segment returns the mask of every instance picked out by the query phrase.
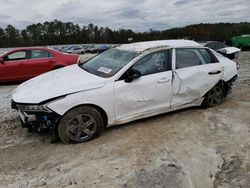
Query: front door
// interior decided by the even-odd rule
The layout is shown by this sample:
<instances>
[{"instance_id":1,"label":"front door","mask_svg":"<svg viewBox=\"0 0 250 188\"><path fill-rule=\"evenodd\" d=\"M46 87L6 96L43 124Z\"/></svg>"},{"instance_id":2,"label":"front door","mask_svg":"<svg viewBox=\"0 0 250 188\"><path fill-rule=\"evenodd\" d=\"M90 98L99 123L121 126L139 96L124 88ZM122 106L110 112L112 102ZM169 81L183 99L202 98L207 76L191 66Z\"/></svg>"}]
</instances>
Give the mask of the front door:
<instances>
[{"instance_id":1,"label":"front door","mask_svg":"<svg viewBox=\"0 0 250 188\"><path fill-rule=\"evenodd\" d=\"M171 69L171 54L169 50L165 50L152 53L143 57L137 62L128 70L136 70L141 73L141 77L132 81L133 82L125 83L126 72L119 80L115 82L114 88L115 92L115 110L116 120L121 122L136 119L153 115L163 112L168 111L170 107L171 89L172 70Z\"/></svg>"},{"instance_id":2,"label":"front door","mask_svg":"<svg viewBox=\"0 0 250 188\"><path fill-rule=\"evenodd\" d=\"M16 51L9 54L6 54L3 59L4 61L4 63L0 64L0 80L3 81L15 81L28 79L27 78L28 71L27 66L27 51L23 50L19 50L21 51Z\"/></svg>"}]
</instances>

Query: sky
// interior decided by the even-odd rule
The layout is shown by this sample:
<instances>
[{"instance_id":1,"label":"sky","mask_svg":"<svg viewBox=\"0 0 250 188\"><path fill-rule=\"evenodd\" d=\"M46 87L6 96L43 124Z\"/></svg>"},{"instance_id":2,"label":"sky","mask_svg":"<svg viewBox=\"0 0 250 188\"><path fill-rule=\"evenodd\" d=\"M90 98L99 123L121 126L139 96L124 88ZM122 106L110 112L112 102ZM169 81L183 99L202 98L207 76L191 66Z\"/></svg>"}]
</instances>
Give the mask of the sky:
<instances>
[{"instance_id":1,"label":"sky","mask_svg":"<svg viewBox=\"0 0 250 188\"><path fill-rule=\"evenodd\" d=\"M79 24L80 26L87 25L90 23L100 26L109 27L113 29L118 29L122 28L127 29L132 29L136 31L146 31L150 29L160 30L200 23L234 22L250 22L250 0L166 0L83 0L0 0L0 27L5 28L9 23L19 29L24 29L27 25L40 22L50 21L57 19L66 22L71 22Z\"/></svg>"}]
</instances>

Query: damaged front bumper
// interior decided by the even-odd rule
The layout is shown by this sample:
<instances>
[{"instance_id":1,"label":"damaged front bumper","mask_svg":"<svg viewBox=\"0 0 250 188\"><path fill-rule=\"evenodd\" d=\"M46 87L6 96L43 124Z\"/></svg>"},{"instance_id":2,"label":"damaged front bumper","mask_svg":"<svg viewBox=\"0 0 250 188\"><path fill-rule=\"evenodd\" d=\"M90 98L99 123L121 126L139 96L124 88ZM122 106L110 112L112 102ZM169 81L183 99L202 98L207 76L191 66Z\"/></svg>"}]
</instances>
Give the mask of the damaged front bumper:
<instances>
[{"instance_id":1,"label":"damaged front bumper","mask_svg":"<svg viewBox=\"0 0 250 188\"><path fill-rule=\"evenodd\" d=\"M54 130L60 118L60 115L59 115L47 108L41 105L18 104L13 101L12 101L12 105L11 103L12 109L18 110L20 120L23 128L28 128L30 132L31 131L36 131L40 133L44 133L49 131L51 130L55 131Z\"/></svg>"}]
</instances>

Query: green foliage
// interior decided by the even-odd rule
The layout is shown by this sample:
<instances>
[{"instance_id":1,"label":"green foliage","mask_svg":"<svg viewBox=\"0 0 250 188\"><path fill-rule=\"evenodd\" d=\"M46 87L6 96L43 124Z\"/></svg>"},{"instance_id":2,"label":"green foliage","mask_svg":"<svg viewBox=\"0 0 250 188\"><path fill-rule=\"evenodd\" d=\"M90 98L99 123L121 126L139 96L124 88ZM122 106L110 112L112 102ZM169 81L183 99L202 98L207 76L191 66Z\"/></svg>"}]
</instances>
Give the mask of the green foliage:
<instances>
[{"instance_id":1,"label":"green foliage","mask_svg":"<svg viewBox=\"0 0 250 188\"><path fill-rule=\"evenodd\" d=\"M47 45L67 44L98 43L128 43L128 38L133 38L134 42L139 41L170 39L188 39L200 41L216 40L231 43L232 37L244 34L250 34L250 23L245 22L243 23L228 23L206 24L200 24L192 25L180 28L176 28L159 31L151 29L146 32L135 32L129 29L112 30L107 27L100 27L90 24L81 28L80 25L69 22L65 23L58 20L53 20L55 21L33 24L28 26L23 30L19 30L9 24L5 29L0 28L0 47L34 46Z\"/></svg>"}]
</instances>

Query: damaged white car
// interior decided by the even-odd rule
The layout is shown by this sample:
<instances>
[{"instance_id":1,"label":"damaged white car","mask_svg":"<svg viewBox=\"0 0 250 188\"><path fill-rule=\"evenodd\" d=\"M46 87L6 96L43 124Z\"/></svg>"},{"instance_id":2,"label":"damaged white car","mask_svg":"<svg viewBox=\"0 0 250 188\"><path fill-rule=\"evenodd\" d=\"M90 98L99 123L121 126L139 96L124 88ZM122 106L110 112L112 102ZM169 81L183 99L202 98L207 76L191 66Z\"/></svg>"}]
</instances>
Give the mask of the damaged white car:
<instances>
[{"instance_id":1,"label":"damaged white car","mask_svg":"<svg viewBox=\"0 0 250 188\"><path fill-rule=\"evenodd\" d=\"M212 107L221 103L230 91L232 83L237 79L237 72L236 63L221 55L211 51L207 48L193 41L183 40L167 40L161 41L144 42L131 44L126 44L109 50L95 57L83 64L74 65L39 76L20 85L14 92L12 98L12 108L18 109L22 123L25 127L34 128L40 131L50 129L53 133L57 134L63 143L78 143L90 140L99 136L105 127L120 124L155 115L193 106L197 106Z\"/></svg>"}]
</instances>

